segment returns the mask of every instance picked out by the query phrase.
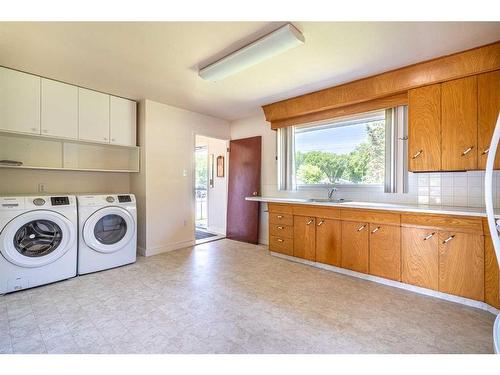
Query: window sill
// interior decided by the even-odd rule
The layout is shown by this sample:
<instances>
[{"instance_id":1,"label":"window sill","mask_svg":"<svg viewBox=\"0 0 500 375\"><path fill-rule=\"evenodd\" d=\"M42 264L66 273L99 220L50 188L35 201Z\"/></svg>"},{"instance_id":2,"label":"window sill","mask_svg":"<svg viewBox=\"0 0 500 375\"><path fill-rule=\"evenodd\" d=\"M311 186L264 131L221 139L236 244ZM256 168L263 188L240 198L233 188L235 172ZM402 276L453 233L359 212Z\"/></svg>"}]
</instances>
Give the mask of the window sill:
<instances>
[{"instance_id":1,"label":"window sill","mask_svg":"<svg viewBox=\"0 0 500 375\"><path fill-rule=\"evenodd\" d=\"M297 190L301 191L320 190L328 190L334 188L336 188L338 192L346 191L350 191L354 190L359 191L382 192L384 192L384 186L382 185L353 184L342 184L340 185L303 185L297 186Z\"/></svg>"}]
</instances>

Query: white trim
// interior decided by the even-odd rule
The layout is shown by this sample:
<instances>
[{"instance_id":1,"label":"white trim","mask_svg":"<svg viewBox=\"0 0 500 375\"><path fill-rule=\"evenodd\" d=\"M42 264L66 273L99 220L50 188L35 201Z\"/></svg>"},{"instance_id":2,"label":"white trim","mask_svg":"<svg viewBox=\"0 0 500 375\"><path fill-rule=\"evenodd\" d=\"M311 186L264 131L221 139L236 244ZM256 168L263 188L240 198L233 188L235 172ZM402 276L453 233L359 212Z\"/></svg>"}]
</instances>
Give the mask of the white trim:
<instances>
[{"instance_id":1,"label":"white trim","mask_svg":"<svg viewBox=\"0 0 500 375\"><path fill-rule=\"evenodd\" d=\"M165 245L155 247L151 248L146 248L139 247L139 254L146 257L181 249L196 245L194 240L188 240L186 241L181 241Z\"/></svg>"},{"instance_id":2,"label":"white trim","mask_svg":"<svg viewBox=\"0 0 500 375\"><path fill-rule=\"evenodd\" d=\"M394 287L437 298L481 309L489 312L493 314L498 315L500 311L486 303L437 291L419 287L379 277L345 269L334 266L306 260L270 251L269 253L273 256L287 260L334 272L341 274L350 276Z\"/></svg>"}]
</instances>

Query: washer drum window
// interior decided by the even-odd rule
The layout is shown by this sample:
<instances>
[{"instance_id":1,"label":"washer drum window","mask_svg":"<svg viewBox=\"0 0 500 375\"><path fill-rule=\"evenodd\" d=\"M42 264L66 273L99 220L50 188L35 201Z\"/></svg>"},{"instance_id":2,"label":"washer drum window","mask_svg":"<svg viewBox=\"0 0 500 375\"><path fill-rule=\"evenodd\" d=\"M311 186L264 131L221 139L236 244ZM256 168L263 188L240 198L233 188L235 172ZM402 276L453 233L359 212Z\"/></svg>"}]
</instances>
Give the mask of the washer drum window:
<instances>
[{"instance_id":1,"label":"washer drum window","mask_svg":"<svg viewBox=\"0 0 500 375\"><path fill-rule=\"evenodd\" d=\"M61 243L63 236L61 228L55 223L49 220L33 220L20 227L15 234L13 240L14 247L21 255L29 257L43 257L53 252Z\"/></svg>"}]
</instances>

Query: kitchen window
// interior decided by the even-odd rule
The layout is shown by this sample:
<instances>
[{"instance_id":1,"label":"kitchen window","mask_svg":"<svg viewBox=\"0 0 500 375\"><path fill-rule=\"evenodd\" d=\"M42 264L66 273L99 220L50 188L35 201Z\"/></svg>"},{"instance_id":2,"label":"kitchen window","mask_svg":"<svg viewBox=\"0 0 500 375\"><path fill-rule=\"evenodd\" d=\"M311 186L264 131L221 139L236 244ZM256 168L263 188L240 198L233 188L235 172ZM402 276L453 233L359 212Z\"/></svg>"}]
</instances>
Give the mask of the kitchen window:
<instances>
[{"instance_id":1,"label":"kitchen window","mask_svg":"<svg viewBox=\"0 0 500 375\"><path fill-rule=\"evenodd\" d=\"M405 192L407 183L406 148L406 106L361 114L322 122L284 128L278 130L278 144L279 180L280 190L326 187L373 188L387 192Z\"/></svg>"}]
</instances>

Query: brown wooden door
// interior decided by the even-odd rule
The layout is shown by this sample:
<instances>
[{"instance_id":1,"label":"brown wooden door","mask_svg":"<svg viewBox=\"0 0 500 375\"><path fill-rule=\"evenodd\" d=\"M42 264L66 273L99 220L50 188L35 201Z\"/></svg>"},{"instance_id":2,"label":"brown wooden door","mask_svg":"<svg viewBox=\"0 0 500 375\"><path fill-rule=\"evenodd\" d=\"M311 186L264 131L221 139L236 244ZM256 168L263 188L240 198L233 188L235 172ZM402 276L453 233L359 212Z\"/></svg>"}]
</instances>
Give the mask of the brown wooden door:
<instances>
[{"instance_id":1,"label":"brown wooden door","mask_svg":"<svg viewBox=\"0 0 500 375\"><path fill-rule=\"evenodd\" d=\"M400 236L401 230L399 226L391 225L370 224L370 234L369 245L370 249L369 256L369 270L370 274L398 281L401 281L401 234Z\"/></svg>"},{"instance_id":2,"label":"brown wooden door","mask_svg":"<svg viewBox=\"0 0 500 375\"><path fill-rule=\"evenodd\" d=\"M402 245L402 282L429 289L438 290L438 267L439 263L438 250L438 234L436 230L423 229L419 228L401 227Z\"/></svg>"},{"instance_id":3,"label":"brown wooden door","mask_svg":"<svg viewBox=\"0 0 500 375\"><path fill-rule=\"evenodd\" d=\"M328 219L316 218L316 261L322 263L336 266L340 266L341 254L341 221Z\"/></svg>"},{"instance_id":4,"label":"brown wooden door","mask_svg":"<svg viewBox=\"0 0 500 375\"><path fill-rule=\"evenodd\" d=\"M343 268L345 268L364 273L368 273L369 267L369 224L365 222L356 222L342 221L342 229L341 264Z\"/></svg>"},{"instance_id":5,"label":"brown wooden door","mask_svg":"<svg viewBox=\"0 0 500 375\"><path fill-rule=\"evenodd\" d=\"M258 243L259 219L259 202L246 201L244 197L259 195L260 188L261 166L261 136L235 140L230 141L229 165L228 170L228 197L227 220L227 238L240 241L252 243Z\"/></svg>"},{"instance_id":6,"label":"brown wooden door","mask_svg":"<svg viewBox=\"0 0 500 375\"><path fill-rule=\"evenodd\" d=\"M478 152L477 147L478 143L477 112L477 77L473 76L442 83L442 170L450 171L457 170L472 170L477 169L478 165L477 160Z\"/></svg>"},{"instance_id":7,"label":"brown wooden door","mask_svg":"<svg viewBox=\"0 0 500 375\"><path fill-rule=\"evenodd\" d=\"M315 223L316 221L314 217L300 216L294 216L294 227L293 231L294 235L294 241L293 256L313 261L316 259L315 250L316 245L315 243L316 239L315 236Z\"/></svg>"},{"instance_id":8,"label":"brown wooden door","mask_svg":"<svg viewBox=\"0 0 500 375\"><path fill-rule=\"evenodd\" d=\"M408 158L410 171L439 171L441 167L441 84L437 84L409 90L408 125Z\"/></svg>"},{"instance_id":9,"label":"brown wooden door","mask_svg":"<svg viewBox=\"0 0 500 375\"><path fill-rule=\"evenodd\" d=\"M478 76L478 162L478 169L485 169L491 139L500 109L500 70L483 74ZM494 169L500 169L500 152L497 152Z\"/></svg>"},{"instance_id":10,"label":"brown wooden door","mask_svg":"<svg viewBox=\"0 0 500 375\"><path fill-rule=\"evenodd\" d=\"M500 309L499 273L499 269L492 241L490 236L485 236L485 299L484 297L485 302L495 307Z\"/></svg>"},{"instance_id":11,"label":"brown wooden door","mask_svg":"<svg viewBox=\"0 0 500 375\"><path fill-rule=\"evenodd\" d=\"M482 235L439 231L439 291L473 299L482 301L484 297L484 240Z\"/></svg>"}]
</instances>

